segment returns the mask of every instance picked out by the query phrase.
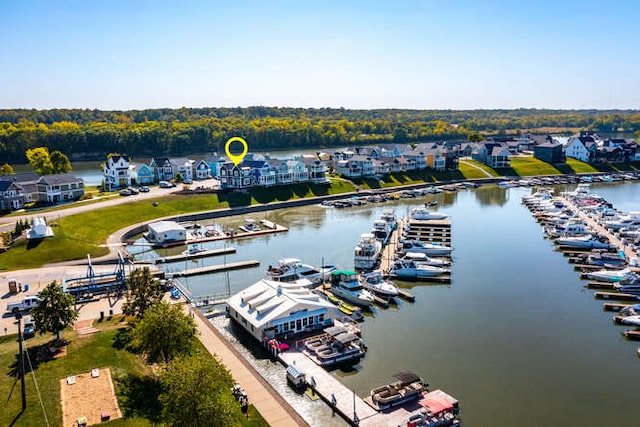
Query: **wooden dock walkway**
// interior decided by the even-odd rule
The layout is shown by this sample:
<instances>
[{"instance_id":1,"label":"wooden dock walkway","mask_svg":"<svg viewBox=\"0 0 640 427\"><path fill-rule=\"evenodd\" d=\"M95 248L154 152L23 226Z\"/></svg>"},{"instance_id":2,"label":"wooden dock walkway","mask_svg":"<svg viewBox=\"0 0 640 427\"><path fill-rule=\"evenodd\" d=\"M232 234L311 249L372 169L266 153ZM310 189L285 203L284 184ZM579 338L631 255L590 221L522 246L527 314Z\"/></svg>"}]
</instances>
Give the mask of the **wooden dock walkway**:
<instances>
[{"instance_id":1,"label":"wooden dock walkway","mask_svg":"<svg viewBox=\"0 0 640 427\"><path fill-rule=\"evenodd\" d=\"M586 225L599 234L607 237L611 245L614 246L617 251L624 253L627 260L638 259L640 255L632 250L628 245L624 245L621 240L602 226L596 221L583 212L570 201L565 198L561 197L559 199L574 211Z\"/></svg>"},{"instance_id":2,"label":"wooden dock walkway","mask_svg":"<svg viewBox=\"0 0 640 427\"><path fill-rule=\"evenodd\" d=\"M256 231L247 232L237 231L230 233L229 232L215 236L207 237L199 237L187 240L186 244L202 243L203 242L215 241L246 238L277 233L288 232L288 228L278 224L271 223L268 225L272 225L276 228L269 228Z\"/></svg>"},{"instance_id":3,"label":"wooden dock walkway","mask_svg":"<svg viewBox=\"0 0 640 427\"><path fill-rule=\"evenodd\" d=\"M307 381L311 384L311 388L331 407L350 424L366 427L381 426L404 426L412 415L420 413L424 408L419 405L413 404L402 405L384 412L378 412L350 389L343 384L334 376L318 365L301 352L292 349L277 356L285 366L294 365L298 369L306 374Z\"/></svg>"},{"instance_id":4,"label":"wooden dock walkway","mask_svg":"<svg viewBox=\"0 0 640 427\"><path fill-rule=\"evenodd\" d=\"M187 277L197 275L216 273L221 272L255 267L259 266L259 261L255 260L250 260L248 261L243 261L211 266L200 267L181 271L173 272L173 277Z\"/></svg>"},{"instance_id":5,"label":"wooden dock walkway","mask_svg":"<svg viewBox=\"0 0 640 427\"><path fill-rule=\"evenodd\" d=\"M153 261L157 264L164 263L177 262L192 259L196 259L208 257L217 256L236 253L236 248L231 247L219 249L207 250L202 251L189 254L180 254L161 258L157 258Z\"/></svg>"},{"instance_id":6,"label":"wooden dock walkway","mask_svg":"<svg viewBox=\"0 0 640 427\"><path fill-rule=\"evenodd\" d=\"M595 292L593 296L597 299L608 299L613 300L632 301L636 301L640 300L639 296L634 294L630 294L615 292Z\"/></svg>"}]
</instances>

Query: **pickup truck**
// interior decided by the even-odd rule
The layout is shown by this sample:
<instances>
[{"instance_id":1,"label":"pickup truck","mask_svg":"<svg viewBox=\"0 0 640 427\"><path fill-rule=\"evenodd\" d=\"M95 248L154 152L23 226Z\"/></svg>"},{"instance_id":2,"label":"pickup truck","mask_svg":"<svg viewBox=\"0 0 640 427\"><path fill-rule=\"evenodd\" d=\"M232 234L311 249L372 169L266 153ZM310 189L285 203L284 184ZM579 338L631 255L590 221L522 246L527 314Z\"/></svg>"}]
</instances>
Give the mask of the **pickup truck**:
<instances>
[{"instance_id":1,"label":"pickup truck","mask_svg":"<svg viewBox=\"0 0 640 427\"><path fill-rule=\"evenodd\" d=\"M30 296L25 298L20 302L15 303L7 305L7 310L13 313L17 313L23 311L27 311L36 306L40 300L38 296Z\"/></svg>"}]
</instances>

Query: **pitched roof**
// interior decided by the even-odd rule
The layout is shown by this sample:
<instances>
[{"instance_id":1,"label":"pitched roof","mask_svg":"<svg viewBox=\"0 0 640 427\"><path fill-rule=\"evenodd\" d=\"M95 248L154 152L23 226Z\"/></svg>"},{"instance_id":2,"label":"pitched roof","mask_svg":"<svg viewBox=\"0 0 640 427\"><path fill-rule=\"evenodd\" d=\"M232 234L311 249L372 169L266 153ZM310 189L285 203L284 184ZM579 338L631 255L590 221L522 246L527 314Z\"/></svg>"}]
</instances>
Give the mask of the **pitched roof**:
<instances>
[{"instance_id":1,"label":"pitched roof","mask_svg":"<svg viewBox=\"0 0 640 427\"><path fill-rule=\"evenodd\" d=\"M38 182L39 183L43 183L51 185L69 184L70 183L83 182L83 179L77 177L71 173L65 173L63 174L55 174L42 176Z\"/></svg>"},{"instance_id":2,"label":"pitched roof","mask_svg":"<svg viewBox=\"0 0 640 427\"><path fill-rule=\"evenodd\" d=\"M14 181L20 183L24 182L37 181L40 177L39 173L33 172L22 172L24 173L19 173L1 176L0 177L0 181Z\"/></svg>"}]
</instances>

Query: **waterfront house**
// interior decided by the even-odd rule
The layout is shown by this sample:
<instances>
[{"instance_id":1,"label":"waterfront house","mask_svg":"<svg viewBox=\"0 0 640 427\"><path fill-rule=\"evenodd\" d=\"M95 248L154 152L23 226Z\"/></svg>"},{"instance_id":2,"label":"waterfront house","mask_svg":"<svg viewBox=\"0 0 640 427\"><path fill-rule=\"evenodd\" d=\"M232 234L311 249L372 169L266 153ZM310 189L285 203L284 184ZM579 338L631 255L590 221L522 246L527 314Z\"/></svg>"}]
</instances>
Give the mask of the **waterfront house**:
<instances>
[{"instance_id":1,"label":"waterfront house","mask_svg":"<svg viewBox=\"0 0 640 427\"><path fill-rule=\"evenodd\" d=\"M603 141L602 144L603 147L617 147L623 150L623 157L624 157L622 161L627 162L632 162L637 159L638 149L638 144L632 141L619 138L610 138Z\"/></svg>"},{"instance_id":2,"label":"waterfront house","mask_svg":"<svg viewBox=\"0 0 640 427\"><path fill-rule=\"evenodd\" d=\"M403 171L411 171L416 170L416 163L414 159L406 157L403 156L398 159L401 167Z\"/></svg>"},{"instance_id":3,"label":"waterfront house","mask_svg":"<svg viewBox=\"0 0 640 427\"><path fill-rule=\"evenodd\" d=\"M131 181L139 185L148 185L154 183L154 174L152 170L149 165L145 164L131 164Z\"/></svg>"},{"instance_id":4,"label":"waterfront house","mask_svg":"<svg viewBox=\"0 0 640 427\"><path fill-rule=\"evenodd\" d=\"M194 180L204 180L209 178L212 176L211 171L209 164L206 160L200 160L195 162L194 169Z\"/></svg>"},{"instance_id":5,"label":"waterfront house","mask_svg":"<svg viewBox=\"0 0 640 427\"><path fill-rule=\"evenodd\" d=\"M534 158L541 160L548 163L556 164L565 163L566 159L562 144L556 143L548 142L533 146Z\"/></svg>"},{"instance_id":6,"label":"waterfront house","mask_svg":"<svg viewBox=\"0 0 640 427\"><path fill-rule=\"evenodd\" d=\"M298 333L309 332L332 326L336 315L336 307L307 288L310 282L306 280L286 283L267 280L263 279L232 296L227 302L227 310L229 317L259 341L263 343L268 340L286 338Z\"/></svg>"},{"instance_id":7,"label":"waterfront house","mask_svg":"<svg viewBox=\"0 0 640 427\"><path fill-rule=\"evenodd\" d=\"M188 182L193 181L194 177L194 167L195 161L185 158L175 158L170 161L173 166L175 173L174 177L180 175L182 178L182 180Z\"/></svg>"},{"instance_id":8,"label":"waterfront house","mask_svg":"<svg viewBox=\"0 0 640 427\"><path fill-rule=\"evenodd\" d=\"M426 148L422 150L424 154L426 162L427 167L437 171L444 171L446 168L446 157L447 152L446 148L439 146L431 148Z\"/></svg>"},{"instance_id":9,"label":"waterfront house","mask_svg":"<svg viewBox=\"0 0 640 427\"><path fill-rule=\"evenodd\" d=\"M625 152L621 147L617 146L603 146L597 148L593 161L596 163L620 163L625 161Z\"/></svg>"},{"instance_id":10,"label":"waterfront house","mask_svg":"<svg viewBox=\"0 0 640 427\"><path fill-rule=\"evenodd\" d=\"M255 185L268 187L276 184L276 171L268 161L264 160L244 160L241 164L242 167L249 167L253 176L253 184Z\"/></svg>"},{"instance_id":11,"label":"waterfront house","mask_svg":"<svg viewBox=\"0 0 640 427\"><path fill-rule=\"evenodd\" d=\"M298 159L292 159L284 161L292 174L293 180L295 182L309 182L309 172L304 164L305 163Z\"/></svg>"},{"instance_id":12,"label":"waterfront house","mask_svg":"<svg viewBox=\"0 0 640 427\"><path fill-rule=\"evenodd\" d=\"M387 165L387 167L389 172L387 173L399 173L403 171L403 165L402 158L398 157L384 157L379 160Z\"/></svg>"},{"instance_id":13,"label":"waterfront house","mask_svg":"<svg viewBox=\"0 0 640 427\"><path fill-rule=\"evenodd\" d=\"M355 149L349 149L352 150L358 155L372 158L373 159L377 159L381 157L382 156L380 148L375 146L364 146L360 147L356 147Z\"/></svg>"},{"instance_id":14,"label":"waterfront house","mask_svg":"<svg viewBox=\"0 0 640 427\"><path fill-rule=\"evenodd\" d=\"M380 152L380 158L389 157L400 157L404 153L411 150L412 148L409 144L379 144L378 148Z\"/></svg>"},{"instance_id":15,"label":"waterfront house","mask_svg":"<svg viewBox=\"0 0 640 427\"><path fill-rule=\"evenodd\" d=\"M413 160L415 166L413 170L426 170L427 166L425 154L420 148L420 144L411 150L403 153L402 157Z\"/></svg>"},{"instance_id":16,"label":"waterfront house","mask_svg":"<svg viewBox=\"0 0 640 427\"><path fill-rule=\"evenodd\" d=\"M389 164L385 160L379 159L373 159L374 170L376 176L381 176L389 174L391 172L391 168Z\"/></svg>"},{"instance_id":17,"label":"waterfront house","mask_svg":"<svg viewBox=\"0 0 640 427\"><path fill-rule=\"evenodd\" d=\"M587 148L586 143L593 144L595 143L592 140L587 142L586 138L575 137L569 139L565 147L565 153L566 157L570 157L587 163L591 161L594 155L592 151Z\"/></svg>"},{"instance_id":18,"label":"waterfront house","mask_svg":"<svg viewBox=\"0 0 640 427\"><path fill-rule=\"evenodd\" d=\"M159 221L148 224L148 231L145 237L153 244L159 246L165 246L173 244L178 244L186 241L186 229L181 225L173 221Z\"/></svg>"},{"instance_id":19,"label":"waterfront house","mask_svg":"<svg viewBox=\"0 0 640 427\"><path fill-rule=\"evenodd\" d=\"M226 162L220 166L220 175L219 177L221 189L226 190L241 190L250 188L253 184L253 177L251 168L240 164L236 166L233 162Z\"/></svg>"},{"instance_id":20,"label":"waterfront house","mask_svg":"<svg viewBox=\"0 0 640 427\"><path fill-rule=\"evenodd\" d=\"M84 195L84 179L76 177L73 173L66 173L62 174L56 174L41 176L36 183L37 200L41 202L52 203L57 203L65 201L77 200Z\"/></svg>"},{"instance_id":21,"label":"waterfront house","mask_svg":"<svg viewBox=\"0 0 640 427\"><path fill-rule=\"evenodd\" d=\"M309 178L312 183L321 185L330 184L330 180L328 179L327 174L328 168L324 162L317 158L303 157L300 159L308 170Z\"/></svg>"},{"instance_id":22,"label":"waterfront house","mask_svg":"<svg viewBox=\"0 0 640 427\"><path fill-rule=\"evenodd\" d=\"M286 161L282 160L275 159L271 159L270 162L275 172L276 180L277 185L287 185L293 183L293 174Z\"/></svg>"},{"instance_id":23,"label":"waterfront house","mask_svg":"<svg viewBox=\"0 0 640 427\"><path fill-rule=\"evenodd\" d=\"M15 182L22 190L24 201L26 203L34 202L38 200L37 195L37 187L36 182L40 179L40 175L35 172L25 172L21 173L17 173L8 175L0 176L0 181L8 181Z\"/></svg>"},{"instance_id":24,"label":"waterfront house","mask_svg":"<svg viewBox=\"0 0 640 427\"><path fill-rule=\"evenodd\" d=\"M337 163L337 173L348 178L363 178L375 176L375 170L372 158L364 156L357 155L345 160L339 160Z\"/></svg>"},{"instance_id":25,"label":"waterfront house","mask_svg":"<svg viewBox=\"0 0 640 427\"><path fill-rule=\"evenodd\" d=\"M125 155L117 155L109 155L103 166L103 177L105 189L111 191L131 186L132 180L130 166L131 166L129 157Z\"/></svg>"},{"instance_id":26,"label":"waterfront house","mask_svg":"<svg viewBox=\"0 0 640 427\"><path fill-rule=\"evenodd\" d=\"M472 158L492 168L505 168L510 166L510 160L511 154L506 144L497 142L483 141L478 144L475 150L472 154Z\"/></svg>"},{"instance_id":27,"label":"waterfront house","mask_svg":"<svg viewBox=\"0 0 640 427\"><path fill-rule=\"evenodd\" d=\"M155 182L164 181L170 181L174 179L176 174L175 167L168 158L164 157L157 158L153 158L149 165L153 172Z\"/></svg>"},{"instance_id":28,"label":"waterfront house","mask_svg":"<svg viewBox=\"0 0 640 427\"><path fill-rule=\"evenodd\" d=\"M22 209L25 203L25 195L21 186L14 181L7 180L5 181L0 181L0 211L8 211Z\"/></svg>"}]
</instances>

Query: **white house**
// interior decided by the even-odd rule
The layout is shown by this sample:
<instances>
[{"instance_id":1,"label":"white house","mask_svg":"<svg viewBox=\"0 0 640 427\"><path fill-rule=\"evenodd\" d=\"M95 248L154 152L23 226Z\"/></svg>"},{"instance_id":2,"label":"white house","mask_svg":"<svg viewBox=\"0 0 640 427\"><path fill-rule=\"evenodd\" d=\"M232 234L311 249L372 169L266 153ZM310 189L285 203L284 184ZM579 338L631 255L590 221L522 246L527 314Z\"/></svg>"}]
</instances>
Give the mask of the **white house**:
<instances>
[{"instance_id":1,"label":"white house","mask_svg":"<svg viewBox=\"0 0 640 427\"><path fill-rule=\"evenodd\" d=\"M227 302L228 316L261 342L275 338L279 338L297 333L319 330L333 325L336 315L336 307L323 298L312 292L309 288L310 282L306 280L286 283L267 280L263 279L230 298Z\"/></svg>"},{"instance_id":2,"label":"white house","mask_svg":"<svg viewBox=\"0 0 640 427\"><path fill-rule=\"evenodd\" d=\"M186 229L179 224L173 221L160 221L148 224L148 232L146 235L147 240L159 246L165 246L176 243L177 244L186 241Z\"/></svg>"},{"instance_id":3,"label":"white house","mask_svg":"<svg viewBox=\"0 0 640 427\"><path fill-rule=\"evenodd\" d=\"M195 162L196 161L185 158L177 158L170 161L175 167L176 177L179 173L182 177L183 181L193 181L194 177L194 172L193 174Z\"/></svg>"},{"instance_id":4,"label":"white house","mask_svg":"<svg viewBox=\"0 0 640 427\"><path fill-rule=\"evenodd\" d=\"M308 171L310 180L315 184L330 184L330 181L327 176L327 168L326 164L319 159L315 158L302 157L301 160L305 165Z\"/></svg>"},{"instance_id":5,"label":"white house","mask_svg":"<svg viewBox=\"0 0 640 427\"><path fill-rule=\"evenodd\" d=\"M111 191L114 189L125 188L131 185L131 173L130 166L131 166L129 157L125 155L110 155L104 165L103 170L104 184L107 190Z\"/></svg>"},{"instance_id":6,"label":"white house","mask_svg":"<svg viewBox=\"0 0 640 427\"><path fill-rule=\"evenodd\" d=\"M291 171L293 178L294 182L309 182L309 173L304 163L300 160L293 160L287 160L286 162L287 166Z\"/></svg>"},{"instance_id":7,"label":"white house","mask_svg":"<svg viewBox=\"0 0 640 427\"><path fill-rule=\"evenodd\" d=\"M566 157L574 158L584 162L589 162L591 158L591 152L588 150L580 137L576 137L574 138L570 138L565 147L565 153Z\"/></svg>"}]
</instances>

